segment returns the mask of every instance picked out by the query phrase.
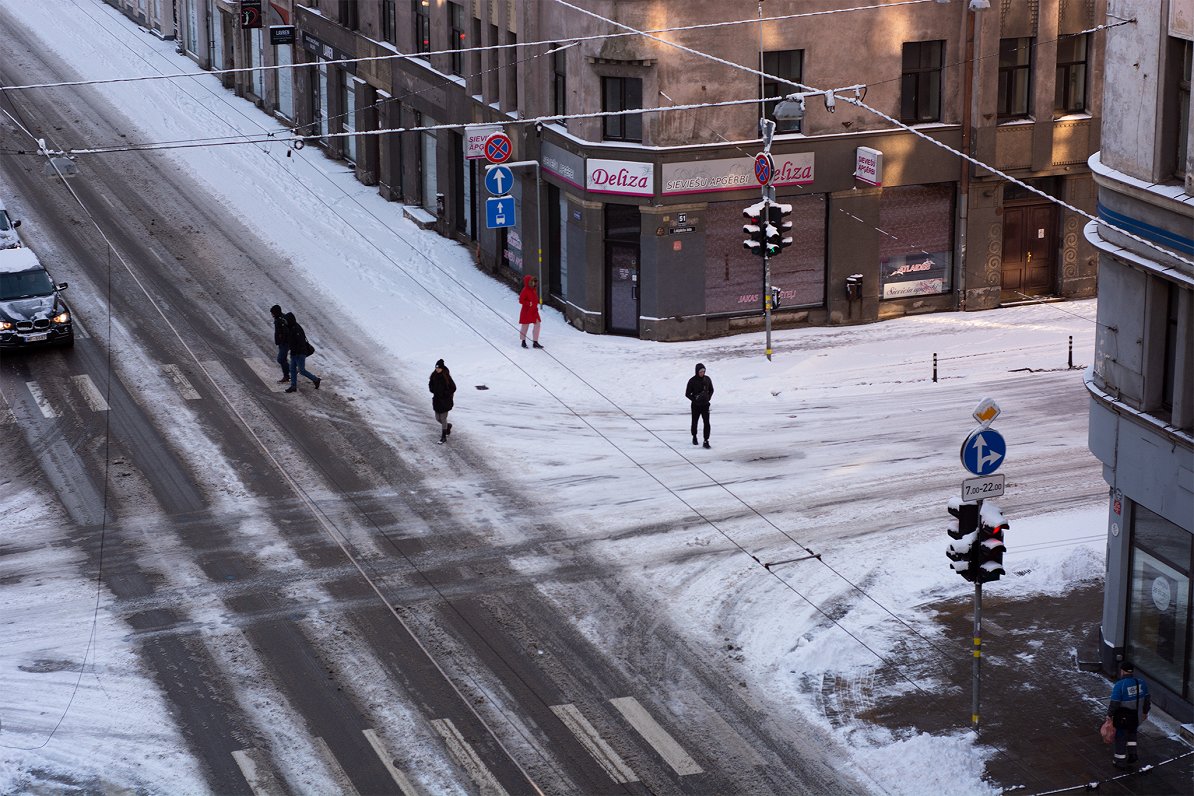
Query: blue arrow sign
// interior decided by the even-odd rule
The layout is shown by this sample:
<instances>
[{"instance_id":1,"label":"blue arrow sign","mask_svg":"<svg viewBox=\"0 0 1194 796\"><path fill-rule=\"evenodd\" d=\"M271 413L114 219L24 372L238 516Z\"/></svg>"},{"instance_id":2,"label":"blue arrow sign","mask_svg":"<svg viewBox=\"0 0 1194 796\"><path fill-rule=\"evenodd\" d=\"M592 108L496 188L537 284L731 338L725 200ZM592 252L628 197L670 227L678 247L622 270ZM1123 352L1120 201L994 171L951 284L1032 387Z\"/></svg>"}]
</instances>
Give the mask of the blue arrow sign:
<instances>
[{"instance_id":1,"label":"blue arrow sign","mask_svg":"<svg viewBox=\"0 0 1194 796\"><path fill-rule=\"evenodd\" d=\"M496 196L502 196L509 193L513 181L512 176L512 170L508 167L499 165L490 167L486 172L484 180L486 188L491 195Z\"/></svg>"},{"instance_id":2,"label":"blue arrow sign","mask_svg":"<svg viewBox=\"0 0 1194 796\"><path fill-rule=\"evenodd\" d=\"M985 476L994 473L1000 466L1006 455L1006 442L1000 433L990 428L982 429L980 428L971 433L963 443L960 453L963 466L974 475Z\"/></svg>"},{"instance_id":3,"label":"blue arrow sign","mask_svg":"<svg viewBox=\"0 0 1194 796\"><path fill-rule=\"evenodd\" d=\"M490 197L486 201L486 227L492 229L515 226L516 221L515 204L511 196Z\"/></svg>"}]
</instances>

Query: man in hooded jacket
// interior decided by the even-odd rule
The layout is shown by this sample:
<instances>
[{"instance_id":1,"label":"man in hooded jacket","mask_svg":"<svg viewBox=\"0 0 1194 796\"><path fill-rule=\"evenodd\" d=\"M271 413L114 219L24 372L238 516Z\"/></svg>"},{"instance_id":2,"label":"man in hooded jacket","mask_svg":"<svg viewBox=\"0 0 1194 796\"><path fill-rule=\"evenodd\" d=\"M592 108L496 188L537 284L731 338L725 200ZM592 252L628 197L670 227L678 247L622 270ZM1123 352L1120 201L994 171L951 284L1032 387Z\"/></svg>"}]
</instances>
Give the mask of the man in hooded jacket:
<instances>
[{"instance_id":1,"label":"man in hooded jacket","mask_svg":"<svg viewBox=\"0 0 1194 796\"><path fill-rule=\"evenodd\" d=\"M315 351L308 341L303 327L298 323L294 312L288 312L283 316L287 322L289 349L291 362L290 375L290 385L284 392L291 393L296 392L298 375L301 374L313 382L315 389L319 389L321 378L307 371L305 367L306 358Z\"/></svg>"},{"instance_id":2,"label":"man in hooded jacket","mask_svg":"<svg viewBox=\"0 0 1194 796\"><path fill-rule=\"evenodd\" d=\"M714 390L711 379L706 375L706 370L703 364L698 363L695 367L695 374L687 383L685 395L691 402L691 424L692 444L697 445L698 418L703 420L703 448L710 448L709 440L710 434L710 403Z\"/></svg>"}]
</instances>

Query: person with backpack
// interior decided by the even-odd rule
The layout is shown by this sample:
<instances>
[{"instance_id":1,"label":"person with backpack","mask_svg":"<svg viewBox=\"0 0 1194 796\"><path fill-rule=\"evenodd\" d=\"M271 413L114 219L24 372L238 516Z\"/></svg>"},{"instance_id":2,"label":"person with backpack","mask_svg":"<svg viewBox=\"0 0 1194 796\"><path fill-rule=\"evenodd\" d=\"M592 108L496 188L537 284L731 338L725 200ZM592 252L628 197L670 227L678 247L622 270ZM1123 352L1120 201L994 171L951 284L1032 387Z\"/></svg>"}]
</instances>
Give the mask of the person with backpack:
<instances>
[{"instance_id":1,"label":"person with backpack","mask_svg":"<svg viewBox=\"0 0 1194 796\"><path fill-rule=\"evenodd\" d=\"M289 334L288 339L290 358L290 385L284 392L291 393L297 392L297 378L300 373L313 382L315 389L319 389L321 380L318 376L308 372L305 368L305 361L307 357L315 353L315 349L308 341L303 327L298 323L294 312L284 314Z\"/></svg>"},{"instance_id":2,"label":"person with backpack","mask_svg":"<svg viewBox=\"0 0 1194 796\"><path fill-rule=\"evenodd\" d=\"M449 370L442 358L435 363L434 369L429 378L429 389L433 396L433 409L436 420L441 424L441 436L438 443L444 444L452 429L452 425L448 420L448 415L454 405L453 397L456 387Z\"/></svg>"},{"instance_id":3,"label":"person with backpack","mask_svg":"<svg viewBox=\"0 0 1194 796\"><path fill-rule=\"evenodd\" d=\"M703 364L698 363L695 367L695 374L687 383L685 395L691 402L691 426L692 444L697 446L698 419L703 420L703 447L709 450L710 424L710 403L714 390L711 379L706 375L706 370Z\"/></svg>"},{"instance_id":4,"label":"person with backpack","mask_svg":"<svg viewBox=\"0 0 1194 796\"><path fill-rule=\"evenodd\" d=\"M274 324L274 341L277 348L276 360L282 370L282 376L277 382L282 383L290 381L289 356L289 333L286 319L283 315L280 305L275 304L270 309Z\"/></svg>"},{"instance_id":5,"label":"person with backpack","mask_svg":"<svg viewBox=\"0 0 1194 796\"><path fill-rule=\"evenodd\" d=\"M1130 770L1135 767L1138 761L1137 750L1137 734L1139 725L1148 718L1151 707L1151 701L1147 684L1135 677L1133 664L1127 660L1120 663L1120 679L1115 682L1112 690L1108 708L1108 715L1115 728L1113 763L1116 768Z\"/></svg>"}]
</instances>

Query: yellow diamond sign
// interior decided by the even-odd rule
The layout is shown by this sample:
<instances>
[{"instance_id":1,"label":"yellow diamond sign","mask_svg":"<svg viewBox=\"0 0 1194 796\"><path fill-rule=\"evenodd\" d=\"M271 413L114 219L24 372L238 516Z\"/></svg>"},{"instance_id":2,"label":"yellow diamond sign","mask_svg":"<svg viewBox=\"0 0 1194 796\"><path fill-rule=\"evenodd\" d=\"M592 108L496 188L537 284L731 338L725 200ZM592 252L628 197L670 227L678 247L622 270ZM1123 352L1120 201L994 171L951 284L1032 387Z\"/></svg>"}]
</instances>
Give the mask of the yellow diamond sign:
<instances>
[{"instance_id":1,"label":"yellow diamond sign","mask_svg":"<svg viewBox=\"0 0 1194 796\"><path fill-rule=\"evenodd\" d=\"M1002 412L993 399L989 398L984 398L973 412L973 417L985 427L989 426L998 416Z\"/></svg>"}]
</instances>

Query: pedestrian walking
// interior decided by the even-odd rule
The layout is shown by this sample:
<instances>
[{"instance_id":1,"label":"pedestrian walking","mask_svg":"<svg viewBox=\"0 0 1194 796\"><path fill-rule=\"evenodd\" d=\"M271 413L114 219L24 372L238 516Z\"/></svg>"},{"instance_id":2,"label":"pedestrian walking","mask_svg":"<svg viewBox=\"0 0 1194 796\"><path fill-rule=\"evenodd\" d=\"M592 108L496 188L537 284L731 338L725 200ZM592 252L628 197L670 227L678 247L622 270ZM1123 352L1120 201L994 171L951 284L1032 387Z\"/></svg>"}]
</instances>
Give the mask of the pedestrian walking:
<instances>
[{"instance_id":1,"label":"pedestrian walking","mask_svg":"<svg viewBox=\"0 0 1194 796\"><path fill-rule=\"evenodd\" d=\"M545 348L538 342L540 333L541 321L538 309L539 301L537 290L537 280L532 275L524 275L524 285L519 297L521 307L519 316L521 347L528 348L526 340L528 328L533 324L532 342L533 348L540 349Z\"/></svg>"},{"instance_id":2,"label":"pedestrian walking","mask_svg":"<svg viewBox=\"0 0 1194 796\"><path fill-rule=\"evenodd\" d=\"M278 384L290 381L289 356L289 333L286 320L280 306L275 304L270 309L274 324L274 341L277 347L276 360L282 370L282 377L278 380Z\"/></svg>"},{"instance_id":3,"label":"pedestrian walking","mask_svg":"<svg viewBox=\"0 0 1194 796\"><path fill-rule=\"evenodd\" d=\"M290 385L284 392L292 393L297 391L297 378L300 373L313 382L315 389L319 389L321 381L319 377L305 370L305 361L307 357L315 353L315 349L308 341L303 328L298 322L293 312L284 314L289 334L288 338L290 358Z\"/></svg>"},{"instance_id":4,"label":"pedestrian walking","mask_svg":"<svg viewBox=\"0 0 1194 796\"><path fill-rule=\"evenodd\" d=\"M435 364L434 369L429 378L429 390L433 396L433 409L436 420L441 424L441 436L438 442L444 444L452 429L452 425L448 420L448 415L454 405L453 395L456 390L456 386L443 359L439 359Z\"/></svg>"},{"instance_id":5,"label":"pedestrian walking","mask_svg":"<svg viewBox=\"0 0 1194 796\"><path fill-rule=\"evenodd\" d=\"M1148 690L1147 684L1135 677L1133 663L1124 660L1120 665L1120 677L1113 686L1108 709L1108 715L1111 719L1116 730L1114 745L1113 763L1116 768L1129 770L1135 767L1138 761L1137 748L1137 733L1139 725L1146 720L1151 708L1151 700Z\"/></svg>"},{"instance_id":6,"label":"pedestrian walking","mask_svg":"<svg viewBox=\"0 0 1194 796\"><path fill-rule=\"evenodd\" d=\"M706 367L699 363L695 367L695 375L688 381L684 395L691 401L691 425L692 445L698 445L698 419L703 420L703 447L709 450L710 424L710 402L714 392L713 382L706 374Z\"/></svg>"}]
</instances>

